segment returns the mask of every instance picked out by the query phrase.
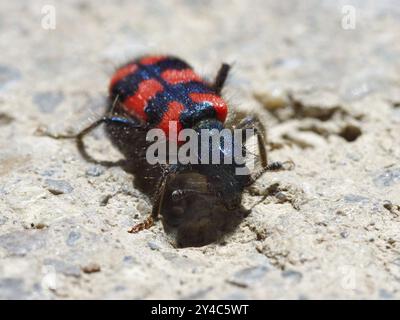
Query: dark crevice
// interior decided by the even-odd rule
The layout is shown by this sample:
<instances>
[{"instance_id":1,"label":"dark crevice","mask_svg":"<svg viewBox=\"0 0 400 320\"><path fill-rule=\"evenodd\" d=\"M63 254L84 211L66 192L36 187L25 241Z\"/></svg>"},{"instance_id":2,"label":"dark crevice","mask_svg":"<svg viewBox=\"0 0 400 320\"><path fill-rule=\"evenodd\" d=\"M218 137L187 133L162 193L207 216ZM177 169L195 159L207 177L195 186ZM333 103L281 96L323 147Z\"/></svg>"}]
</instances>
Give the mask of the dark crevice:
<instances>
[{"instance_id":1,"label":"dark crevice","mask_svg":"<svg viewBox=\"0 0 400 320\"><path fill-rule=\"evenodd\" d=\"M279 123L296 119L298 120L315 119L315 123L306 125L301 125L297 129L298 131L314 133L326 139L331 135L335 135L339 136L348 142L354 142L361 136L362 132L359 126L348 122L356 122L360 121L364 118L364 114L351 114L339 105L328 106L318 105L312 105L303 103L299 98L295 98L293 94L287 93L286 103L277 108L267 108L270 114L276 118ZM303 149L313 148L314 145L292 134L286 133L281 136L284 140L291 145L295 145ZM339 122L341 127L338 131L332 129L330 124L324 124L331 121ZM263 100L261 95L255 95L255 98L264 106L266 102Z\"/></svg>"},{"instance_id":2,"label":"dark crevice","mask_svg":"<svg viewBox=\"0 0 400 320\"><path fill-rule=\"evenodd\" d=\"M351 142L355 141L356 140L361 136L362 132L360 128L354 125L347 125L343 127L339 134L339 136L343 137L346 141Z\"/></svg>"},{"instance_id":3,"label":"dark crevice","mask_svg":"<svg viewBox=\"0 0 400 320\"><path fill-rule=\"evenodd\" d=\"M298 130L302 132L311 132L316 134L326 139L330 136L333 135L337 135L341 137L347 141L347 142L351 142L355 141L361 136L362 132L360 128L358 126L350 124L347 124L341 128L339 132L336 132L320 126L313 124L314 125L300 127ZM297 143L303 150L305 148L301 144ZM283 139L288 139L288 137L284 135Z\"/></svg>"},{"instance_id":4,"label":"dark crevice","mask_svg":"<svg viewBox=\"0 0 400 320\"><path fill-rule=\"evenodd\" d=\"M6 125L10 124L13 120L14 122L14 118L5 113L0 113L0 126Z\"/></svg>"}]
</instances>

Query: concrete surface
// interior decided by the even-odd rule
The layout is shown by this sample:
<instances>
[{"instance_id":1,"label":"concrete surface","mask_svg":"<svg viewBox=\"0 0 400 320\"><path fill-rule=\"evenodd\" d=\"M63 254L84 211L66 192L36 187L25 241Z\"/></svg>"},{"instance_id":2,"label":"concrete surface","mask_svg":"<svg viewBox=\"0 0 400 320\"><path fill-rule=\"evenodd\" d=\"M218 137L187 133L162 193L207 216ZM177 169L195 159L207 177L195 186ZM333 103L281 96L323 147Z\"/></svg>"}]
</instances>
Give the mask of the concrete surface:
<instances>
[{"instance_id":1,"label":"concrete surface","mask_svg":"<svg viewBox=\"0 0 400 320\"><path fill-rule=\"evenodd\" d=\"M36 299L107 298L265 299L272 298L313 299L317 298L386 299L400 298L400 162L400 8L396 1L152 1L41 1L1 1L0 8L0 256L0 298ZM268 128L271 161L292 159L297 165L294 171L265 174L244 198L243 204L248 207L260 200L267 188L275 191L238 222L237 227L221 235L219 239L204 246L178 248L171 234L164 232L162 224L138 234L127 234L128 228L143 218L150 209L147 195L135 188L134 176L120 168L105 168L85 162L80 156L73 142L56 140L34 134L38 127L45 125L55 132L78 131L104 111L109 77L116 66L142 53L169 53L182 57L204 76L213 77L222 60L235 64L224 93L233 112L256 112ZM99 159L117 159L121 156L99 129L87 140L91 154ZM56 29L46 30L46 10L42 13L43 6L51 4L56 9ZM347 29L344 5L352 5L356 14L355 29Z\"/></svg>"}]
</instances>

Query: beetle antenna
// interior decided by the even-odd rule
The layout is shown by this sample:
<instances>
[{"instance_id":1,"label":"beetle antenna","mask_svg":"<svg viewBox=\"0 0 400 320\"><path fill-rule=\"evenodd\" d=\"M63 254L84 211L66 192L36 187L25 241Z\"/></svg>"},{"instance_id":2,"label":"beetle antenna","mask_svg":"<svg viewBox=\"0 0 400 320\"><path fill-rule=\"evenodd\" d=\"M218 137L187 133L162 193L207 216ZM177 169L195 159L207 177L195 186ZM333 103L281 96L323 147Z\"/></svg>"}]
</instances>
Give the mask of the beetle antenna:
<instances>
[{"instance_id":1,"label":"beetle antenna","mask_svg":"<svg viewBox=\"0 0 400 320\"><path fill-rule=\"evenodd\" d=\"M118 102L119 97L119 93L115 98L113 102L112 106L109 113L110 113L111 116L114 112L116 106Z\"/></svg>"}]
</instances>

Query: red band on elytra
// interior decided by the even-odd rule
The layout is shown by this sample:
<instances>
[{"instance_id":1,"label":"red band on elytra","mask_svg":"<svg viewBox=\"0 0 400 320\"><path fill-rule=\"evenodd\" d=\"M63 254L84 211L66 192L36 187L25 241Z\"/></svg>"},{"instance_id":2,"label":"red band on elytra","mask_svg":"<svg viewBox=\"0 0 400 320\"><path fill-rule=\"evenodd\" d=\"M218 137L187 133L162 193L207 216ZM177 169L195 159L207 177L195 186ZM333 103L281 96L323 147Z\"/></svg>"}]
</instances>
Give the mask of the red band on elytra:
<instances>
[{"instance_id":1,"label":"red band on elytra","mask_svg":"<svg viewBox=\"0 0 400 320\"><path fill-rule=\"evenodd\" d=\"M228 108L226 102L222 98L217 95L213 94L201 93L190 93L189 96L193 102L198 103L204 102L208 102L212 105L215 110L217 119L222 122L224 122L227 116Z\"/></svg>"},{"instance_id":2,"label":"red band on elytra","mask_svg":"<svg viewBox=\"0 0 400 320\"><path fill-rule=\"evenodd\" d=\"M140 60L140 63L144 65L151 65L163 60L167 57L163 56L159 55L161 56L151 56L145 57Z\"/></svg>"},{"instance_id":3,"label":"red band on elytra","mask_svg":"<svg viewBox=\"0 0 400 320\"><path fill-rule=\"evenodd\" d=\"M131 112L137 116L141 119L145 121L147 120L147 116L144 110L149 100L153 98L159 92L163 91L163 87L160 82L154 79L150 79L142 81L139 85L138 89L135 94L127 98L123 103L123 105L126 111Z\"/></svg>"},{"instance_id":4,"label":"red band on elytra","mask_svg":"<svg viewBox=\"0 0 400 320\"><path fill-rule=\"evenodd\" d=\"M178 134L182 128L182 126L179 121L179 117L181 113L184 109L184 106L180 103L176 101L173 101L168 104L168 109L164 114L162 118L162 119L158 125L158 128L162 129L166 134L168 138L170 133L169 130L169 125L170 121L176 121L177 125L176 130L177 130L176 134Z\"/></svg>"},{"instance_id":5,"label":"red band on elytra","mask_svg":"<svg viewBox=\"0 0 400 320\"><path fill-rule=\"evenodd\" d=\"M169 69L161 73L161 77L167 82L172 85L180 83L186 83L192 81L201 81L201 78L191 69L187 69L179 70Z\"/></svg>"},{"instance_id":6,"label":"red band on elytra","mask_svg":"<svg viewBox=\"0 0 400 320\"><path fill-rule=\"evenodd\" d=\"M115 84L127 76L134 73L138 68L139 67L135 64L129 64L127 65L122 67L115 72L110 82L109 89L111 91Z\"/></svg>"}]
</instances>

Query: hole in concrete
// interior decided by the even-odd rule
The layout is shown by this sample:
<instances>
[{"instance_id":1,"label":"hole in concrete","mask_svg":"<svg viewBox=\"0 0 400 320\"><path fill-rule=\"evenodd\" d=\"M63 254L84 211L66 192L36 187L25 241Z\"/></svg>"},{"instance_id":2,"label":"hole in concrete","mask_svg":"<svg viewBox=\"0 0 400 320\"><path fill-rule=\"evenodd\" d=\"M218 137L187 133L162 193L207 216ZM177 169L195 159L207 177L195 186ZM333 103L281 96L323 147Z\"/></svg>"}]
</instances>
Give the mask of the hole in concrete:
<instances>
[{"instance_id":1,"label":"hole in concrete","mask_svg":"<svg viewBox=\"0 0 400 320\"><path fill-rule=\"evenodd\" d=\"M358 127L354 125L345 125L347 126L343 127L339 134L342 137L347 141L350 142L357 140L362 133L361 129Z\"/></svg>"},{"instance_id":2,"label":"hole in concrete","mask_svg":"<svg viewBox=\"0 0 400 320\"><path fill-rule=\"evenodd\" d=\"M0 125L6 125L10 123L14 120L14 118L5 113L0 113Z\"/></svg>"}]
</instances>

